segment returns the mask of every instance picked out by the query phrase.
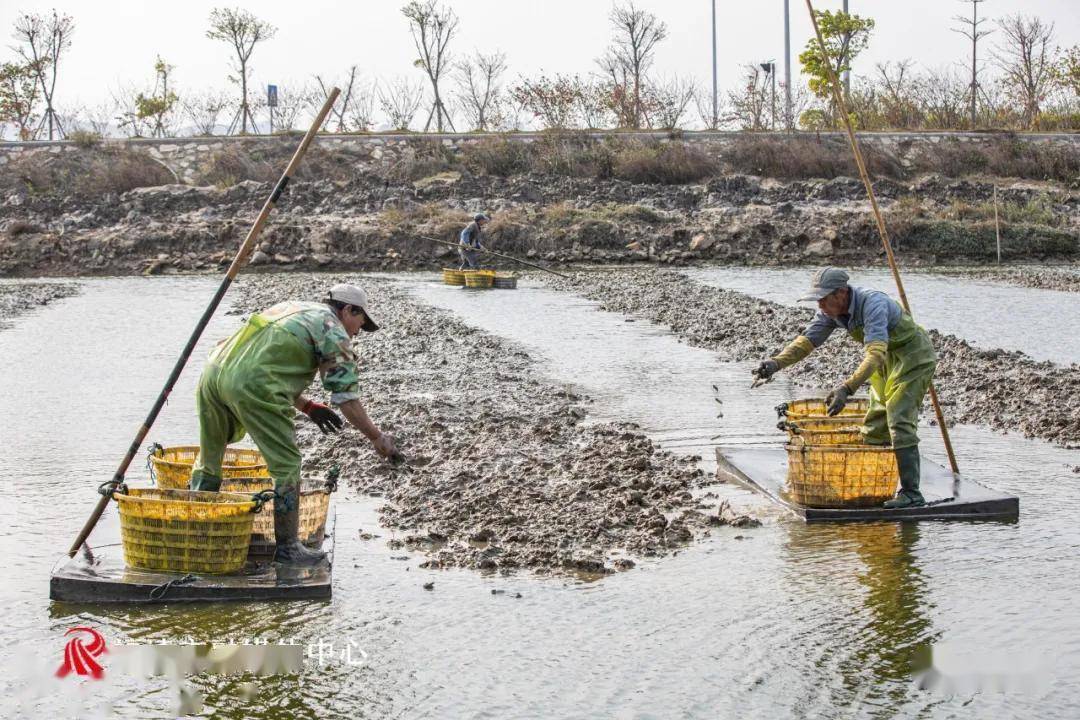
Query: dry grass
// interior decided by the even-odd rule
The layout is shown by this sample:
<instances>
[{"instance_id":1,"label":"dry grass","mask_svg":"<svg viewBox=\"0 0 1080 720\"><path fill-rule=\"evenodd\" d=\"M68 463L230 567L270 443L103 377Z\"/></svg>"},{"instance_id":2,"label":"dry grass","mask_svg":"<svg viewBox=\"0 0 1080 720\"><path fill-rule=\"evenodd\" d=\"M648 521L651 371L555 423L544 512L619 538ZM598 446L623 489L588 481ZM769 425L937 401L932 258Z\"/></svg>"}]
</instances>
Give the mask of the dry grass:
<instances>
[{"instance_id":1,"label":"dry grass","mask_svg":"<svg viewBox=\"0 0 1080 720\"><path fill-rule=\"evenodd\" d=\"M736 138L722 155L722 165L731 172L785 179L833 178L843 176L858 177L858 172L847 140L833 137L774 137L763 135L747 135ZM876 177L902 178L905 174L904 168L897 158L870 144L863 143L861 147L870 173Z\"/></svg>"},{"instance_id":2,"label":"dry grass","mask_svg":"<svg viewBox=\"0 0 1080 720\"><path fill-rule=\"evenodd\" d=\"M79 152L39 153L9 162L0 176L0 188L8 190L25 190L33 194L51 196L74 196L94 198L110 194L119 194L136 188L165 185L177 182L175 176L163 165L148 155L137 150L118 148L91 148Z\"/></svg>"},{"instance_id":3,"label":"dry grass","mask_svg":"<svg viewBox=\"0 0 1080 720\"><path fill-rule=\"evenodd\" d=\"M1073 143L1041 142L1021 139L1012 133L975 142L951 138L941 141L919 155L914 162L916 168L923 171L940 173L952 177L976 174L1063 182L1071 187L1080 187L1080 151Z\"/></svg>"}]
</instances>

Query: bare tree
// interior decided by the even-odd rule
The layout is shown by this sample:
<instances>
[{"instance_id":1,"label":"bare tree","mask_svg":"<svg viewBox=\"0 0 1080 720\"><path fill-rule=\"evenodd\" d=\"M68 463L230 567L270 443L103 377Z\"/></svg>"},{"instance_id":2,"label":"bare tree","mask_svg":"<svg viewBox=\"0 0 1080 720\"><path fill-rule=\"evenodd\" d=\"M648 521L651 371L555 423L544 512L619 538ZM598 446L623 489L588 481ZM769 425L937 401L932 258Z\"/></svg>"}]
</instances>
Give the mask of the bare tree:
<instances>
[{"instance_id":1,"label":"bare tree","mask_svg":"<svg viewBox=\"0 0 1080 720\"><path fill-rule=\"evenodd\" d=\"M422 84L412 82L406 77L399 77L384 86L378 86L377 94L380 107L392 127L397 130L408 130L411 123L424 99L424 90Z\"/></svg>"},{"instance_id":2,"label":"bare tree","mask_svg":"<svg viewBox=\"0 0 1080 720\"><path fill-rule=\"evenodd\" d=\"M577 112L583 126L588 129L594 129L610 127L613 118L611 102L611 88L607 83L587 79L579 82L577 93L575 97Z\"/></svg>"},{"instance_id":3,"label":"bare tree","mask_svg":"<svg viewBox=\"0 0 1080 720\"><path fill-rule=\"evenodd\" d=\"M116 117L117 127L129 137L145 137L151 128L146 117L140 113L140 106L139 99L142 94L138 88L131 86L122 86L112 93L113 100L118 113Z\"/></svg>"},{"instance_id":4,"label":"bare tree","mask_svg":"<svg viewBox=\"0 0 1080 720\"><path fill-rule=\"evenodd\" d=\"M889 62L877 63L876 68L881 85L881 113L886 126L892 128L913 128L918 122L919 111L913 97L913 82L911 70L914 63L908 58L895 63Z\"/></svg>"},{"instance_id":5,"label":"bare tree","mask_svg":"<svg viewBox=\"0 0 1080 720\"><path fill-rule=\"evenodd\" d=\"M695 95L696 89L692 80L674 76L650 83L647 92L647 103L652 126L664 129L672 129L680 127L683 119Z\"/></svg>"},{"instance_id":6,"label":"bare tree","mask_svg":"<svg viewBox=\"0 0 1080 720\"><path fill-rule=\"evenodd\" d=\"M458 87L457 99L465 117L474 129L484 131L491 129L492 114L497 108L501 94L500 80L507 67L505 54L498 51L488 54L477 51L472 58L467 58L457 64L455 75Z\"/></svg>"},{"instance_id":7,"label":"bare tree","mask_svg":"<svg viewBox=\"0 0 1080 720\"><path fill-rule=\"evenodd\" d=\"M226 94L222 91L204 91L197 94L188 93L182 104L184 114L191 123L196 135L209 136L215 133L220 117L229 103Z\"/></svg>"},{"instance_id":8,"label":"bare tree","mask_svg":"<svg viewBox=\"0 0 1080 720\"><path fill-rule=\"evenodd\" d=\"M1006 86L1015 99L1023 105L1025 123L1028 128L1036 128L1039 122L1040 106L1052 84L1055 60L1052 44L1055 35L1053 23L1046 24L1039 17L1027 17L1018 14L998 19L997 23L1004 36L1003 42L995 49L994 60L1003 73Z\"/></svg>"},{"instance_id":9,"label":"bare tree","mask_svg":"<svg viewBox=\"0 0 1080 720\"><path fill-rule=\"evenodd\" d=\"M230 132L239 125L241 135L248 133L249 122L253 132L257 130L248 97L248 63L255 47L259 42L271 39L276 33L277 29L270 23L259 19L249 11L241 9L215 8L210 15L210 28L206 34L209 39L222 41L231 45L236 54L236 77L230 76L231 81L239 83L241 90L240 102L237 114L230 127Z\"/></svg>"},{"instance_id":10,"label":"bare tree","mask_svg":"<svg viewBox=\"0 0 1080 720\"><path fill-rule=\"evenodd\" d=\"M374 84L358 86L354 91L347 107L348 125L355 132L365 132L371 129L374 124L375 114L374 109L376 96Z\"/></svg>"},{"instance_id":11,"label":"bare tree","mask_svg":"<svg viewBox=\"0 0 1080 720\"><path fill-rule=\"evenodd\" d=\"M963 125L967 101L967 84L953 69L928 70L918 84L918 90L923 118L922 122L926 128L943 130L957 128Z\"/></svg>"},{"instance_id":12,"label":"bare tree","mask_svg":"<svg viewBox=\"0 0 1080 720\"><path fill-rule=\"evenodd\" d=\"M978 5L986 0L959 0L965 3L970 3L972 7L972 14L970 18L960 15L954 16L954 21L960 23L961 27L952 30L968 38L972 46L970 94L970 120L972 127L976 126L977 117L978 75L977 46L980 39L992 33L992 30L984 29L980 27L987 19L978 17Z\"/></svg>"},{"instance_id":13,"label":"bare tree","mask_svg":"<svg viewBox=\"0 0 1080 720\"><path fill-rule=\"evenodd\" d=\"M332 82L327 84L319 74L314 76L322 93L324 102L330 96L331 88L336 85L342 90L339 99L331 108L322 129L326 130L336 120L336 132L341 133L347 132L347 116L348 106L352 101L352 97L358 77L358 65L353 65L349 68L347 79L339 84Z\"/></svg>"},{"instance_id":14,"label":"bare tree","mask_svg":"<svg viewBox=\"0 0 1080 720\"><path fill-rule=\"evenodd\" d=\"M418 55L413 64L425 71L432 86L433 97L432 106L424 126L426 132L434 119L438 133L444 131L444 124L454 129L450 115L443 102L439 86L440 80L451 67L452 60L447 47L457 28L458 20L452 9L440 7L439 0L413 0L402 8L402 12L409 21L410 29Z\"/></svg>"},{"instance_id":15,"label":"bare tree","mask_svg":"<svg viewBox=\"0 0 1080 720\"><path fill-rule=\"evenodd\" d=\"M20 14L16 20L14 36L20 42L16 51L35 75L46 106L41 122L43 127L48 126L48 140L54 139L54 133L62 137L64 132L55 108L55 89L60 58L71 45L71 36L74 30L74 20L68 15L59 15L54 8L50 17L28 13Z\"/></svg>"},{"instance_id":16,"label":"bare tree","mask_svg":"<svg viewBox=\"0 0 1080 720\"><path fill-rule=\"evenodd\" d=\"M728 91L728 97L732 110L732 118L743 130L764 130L769 128L770 94L767 76L757 63L744 64L743 82L738 91Z\"/></svg>"},{"instance_id":17,"label":"bare tree","mask_svg":"<svg viewBox=\"0 0 1080 720\"><path fill-rule=\"evenodd\" d=\"M302 113L317 103L320 91L313 88L310 84L299 82L295 84L283 84L278 90L277 104L273 109L273 129L275 133L282 133L294 130L298 119Z\"/></svg>"},{"instance_id":18,"label":"bare tree","mask_svg":"<svg viewBox=\"0 0 1080 720\"><path fill-rule=\"evenodd\" d=\"M612 106L622 126L640 129L647 120L643 99L647 75L654 59L656 45L668 36L667 26L652 13L639 9L630 0L624 4L618 3L614 5L609 17L614 33L612 43L601 58L597 61L603 73L613 85Z\"/></svg>"},{"instance_id":19,"label":"bare tree","mask_svg":"<svg viewBox=\"0 0 1080 720\"><path fill-rule=\"evenodd\" d=\"M694 100L696 115L702 126L707 130L717 130L724 126L729 120L730 113L727 107L727 97L718 94L716 112L713 112L711 89L706 91L696 86Z\"/></svg>"}]
</instances>

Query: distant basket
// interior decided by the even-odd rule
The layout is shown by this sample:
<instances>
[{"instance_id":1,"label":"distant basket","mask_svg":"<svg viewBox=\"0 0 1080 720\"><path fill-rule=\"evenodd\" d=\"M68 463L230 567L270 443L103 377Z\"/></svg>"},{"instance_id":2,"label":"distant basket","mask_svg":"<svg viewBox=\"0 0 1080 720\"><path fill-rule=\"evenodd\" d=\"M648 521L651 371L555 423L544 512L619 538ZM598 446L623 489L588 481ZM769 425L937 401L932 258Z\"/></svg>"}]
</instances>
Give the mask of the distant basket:
<instances>
[{"instance_id":1,"label":"distant basket","mask_svg":"<svg viewBox=\"0 0 1080 720\"><path fill-rule=\"evenodd\" d=\"M822 418L829 417L824 399L813 398L811 399L802 399L780 404L776 408L778 416L790 420L799 420L811 417ZM836 417L860 416L865 415L869 408L869 398L850 398L845 406Z\"/></svg>"},{"instance_id":2,"label":"distant basket","mask_svg":"<svg viewBox=\"0 0 1080 720\"><path fill-rule=\"evenodd\" d=\"M853 416L838 416L824 418L810 417L799 420L791 420L781 421L780 426L788 432L790 441L794 444L825 445L863 445L864 441L860 430L861 424L857 422Z\"/></svg>"},{"instance_id":3,"label":"distant basket","mask_svg":"<svg viewBox=\"0 0 1080 720\"><path fill-rule=\"evenodd\" d=\"M192 469L199 452L199 446L175 446L166 448L156 444L151 446L148 463L152 481L159 487L165 489L188 490ZM222 477L270 477L265 460L257 449L226 447L222 468Z\"/></svg>"},{"instance_id":4,"label":"distant basket","mask_svg":"<svg viewBox=\"0 0 1080 720\"><path fill-rule=\"evenodd\" d=\"M299 538L303 543L316 547L322 546L325 535L325 528L330 499L330 492L324 485L314 483L306 485L301 489L299 511ZM276 546L273 515L275 505L271 501L264 504L261 510L255 515L250 542L250 554L259 555L269 555L274 553ZM273 481L268 478L256 477L223 479L221 491L250 495L273 488Z\"/></svg>"},{"instance_id":5,"label":"distant basket","mask_svg":"<svg viewBox=\"0 0 1080 720\"><path fill-rule=\"evenodd\" d=\"M789 444L787 448L788 456L787 492L791 500L807 507L830 508L863 507L879 505L894 496L899 482L899 476L893 448L864 445L857 446Z\"/></svg>"},{"instance_id":6,"label":"distant basket","mask_svg":"<svg viewBox=\"0 0 1080 720\"><path fill-rule=\"evenodd\" d=\"M517 275L510 273L496 273L493 283L494 288L499 289L516 289L517 285Z\"/></svg>"},{"instance_id":7,"label":"distant basket","mask_svg":"<svg viewBox=\"0 0 1080 720\"><path fill-rule=\"evenodd\" d=\"M446 285L464 286L466 282L465 274L463 271L444 268L443 271L443 280Z\"/></svg>"},{"instance_id":8,"label":"distant basket","mask_svg":"<svg viewBox=\"0 0 1080 720\"><path fill-rule=\"evenodd\" d=\"M465 285L469 288L492 288L495 280L495 273L492 271L481 270L477 271L465 271Z\"/></svg>"},{"instance_id":9,"label":"distant basket","mask_svg":"<svg viewBox=\"0 0 1080 720\"><path fill-rule=\"evenodd\" d=\"M250 495L150 488L137 488L114 493L113 497L118 502L125 564L133 568L180 573L226 574L240 572L246 560L257 504Z\"/></svg>"}]
</instances>

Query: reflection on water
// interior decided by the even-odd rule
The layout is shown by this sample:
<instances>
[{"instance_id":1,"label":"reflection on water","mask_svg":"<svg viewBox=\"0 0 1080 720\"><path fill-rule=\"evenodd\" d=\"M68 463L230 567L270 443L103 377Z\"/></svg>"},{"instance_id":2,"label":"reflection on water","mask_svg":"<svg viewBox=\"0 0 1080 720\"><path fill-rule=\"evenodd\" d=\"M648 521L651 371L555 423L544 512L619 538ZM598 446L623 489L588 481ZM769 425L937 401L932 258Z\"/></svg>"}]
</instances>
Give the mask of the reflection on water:
<instances>
[{"instance_id":1,"label":"reflection on water","mask_svg":"<svg viewBox=\"0 0 1080 720\"><path fill-rule=\"evenodd\" d=\"M1019 350L1038 360L1048 360L1062 364L1080 363L1080 333L1062 331L1061 317L1080 317L1080 293L1026 288L970 279L906 271L902 279L915 317L921 325L963 338L981 348ZM705 267L686 270L688 276L706 284L738 291L783 304L804 307L809 318L813 305L797 302L809 280L811 268L782 269L764 268ZM877 268L858 268L851 271L852 283L883 291L896 298L894 281L888 270Z\"/></svg>"},{"instance_id":2,"label":"reflection on water","mask_svg":"<svg viewBox=\"0 0 1080 720\"><path fill-rule=\"evenodd\" d=\"M394 533L378 526L375 504L338 491L334 596L330 601L117 607L48 603L47 571L73 537L95 499L93 488L110 474L215 284L205 279L88 280L83 294L24 317L0 336L0 482L19 499L0 504L0 551L7 560L0 596L7 624L0 642L0 715L15 717L113 715L136 718L173 716L179 699L180 681L110 677L86 689L52 680L67 629L78 623L103 628L110 643L283 641L330 642L339 653L350 642L363 651L363 664L312 664L302 676L267 678L202 676L185 681L213 717L812 717L1073 718L1079 698L1073 680L1080 671L1080 614L1075 612L1076 577L1080 576L1077 477L1068 466L1080 463L1080 453L970 427L955 428L954 438L965 472L1021 499L1021 522L834 525L771 520L760 530L722 528L671 558L642 561L635 570L587 585L557 578L487 577L464 571L424 571L419 557L386 548ZM568 296L525 287L515 293L466 293L410 278L419 293L480 326L520 340L545 363L537 370L576 384L595 398L595 416L639 419L653 434L707 456L709 435L775 433L772 405L804 392L778 381L748 394L747 367L725 365L703 350L687 348L648 324L629 322ZM916 688L908 668L941 641L987 654L1034 652L1053 659L1047 687L1039 692L938 692ZM193 383L206 350L200 348L153 436L178 445L194 437ZM115 538L116 514L110 510L94 542ZM238 320L221 315L207 338L225 336ZM721 492L751 504L757 497L725 485ZM62 399L68 416L26 408L52 407ZM713 384L724 401L724 418L716 418ZM926 441L924 450L941 461L940 441Z\"/></svg>"}]
</instances>

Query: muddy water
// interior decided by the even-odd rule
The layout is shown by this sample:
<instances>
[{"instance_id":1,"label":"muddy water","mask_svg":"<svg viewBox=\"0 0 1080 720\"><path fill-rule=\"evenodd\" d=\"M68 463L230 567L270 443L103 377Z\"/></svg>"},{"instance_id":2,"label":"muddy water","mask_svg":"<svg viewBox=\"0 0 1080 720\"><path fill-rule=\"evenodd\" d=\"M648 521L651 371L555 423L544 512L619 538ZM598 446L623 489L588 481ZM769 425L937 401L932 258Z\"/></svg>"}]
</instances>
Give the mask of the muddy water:
<instances>
[{"instance_id":1,"label":"muddy water","mask_svg":"<svg viewBox=\"0 0 1080 720\"><path fill-rule=\"evenodd\" d=\"M919 525L810 526L774 517L760 530L723 529L679 554L591 584L519 576L498 579L466 571L424 571L383 544L390 534L376 526L371 502L341 495L333 599L327 602L115 608L53 604L46 601L48 568L67 546L93 501L92 487L109 475L214 284L204 279L88 280L82 294L22 317L0 336L0 397L4 398L0 480L14 497L0 508L4 557L13 558L0 590L7 626L0 644L2 715L169 717L175 710L178 694L169 680L114 677L81 686L51 680L68 627L85 623L102 629L111 641L234 641L291 637L327 648L325 660L297 679L193 678L188 685L206 700L203 714L229 718L342 716L459 717L758 716L779 717L1074 717L1079 698L1073 680L1080 669L1080 615L1073 610L1080 535L1075 528L1077 453L973 428L957 428L955 439L967 472L1023 497L1019 524L926 523ZM771 419L768 407L797 390L776 382L752 397L746 392L745 367L720 365L709 353L687 348L641 322L629 323L572 297L534 288L472 293L408 278L418 295L478 326L517 339L545 362L544 371L590 392L596 416L636 420L670 444L701 453L707 437L723 431L726 441L756 441ZM195 436L190 372L164 412L154 437L177 443ZM936 668L947 676L931 690L916 689L907 668L931 649ZM226 335L237 319L221 315L207 337ZM116 537L114 512L94 540ZM713 383L724 401L724 418L716 419ZM724 492L749 505L755 497L729 487ZM383 536L366 542L357 537L361 529Z\"/></svg>"},{"instance_id":2,"label":"muddy water","mask_svg":"<svg viewBox=\"0 0 1080 720\"><path fill-rule=\"evenodd\" d=\"M960 337L983 349L999 348L1023 351L1034 359L1066 364L1080 361L1080 334L1061 324L1064 318L1080 317L1080 293L1019 287L982 280L906 271L903 276L906 293L916 318L923 326ZM703 283L734 290L784 304L795 305L808 283L812 268L795 269L708 267L686 270L689 276ZM852 284L883 290L896 298L895 285L887 269L861 268L852 271ZM803 303L809 313L813 306Z\"/></svg>"}]
</instances>

